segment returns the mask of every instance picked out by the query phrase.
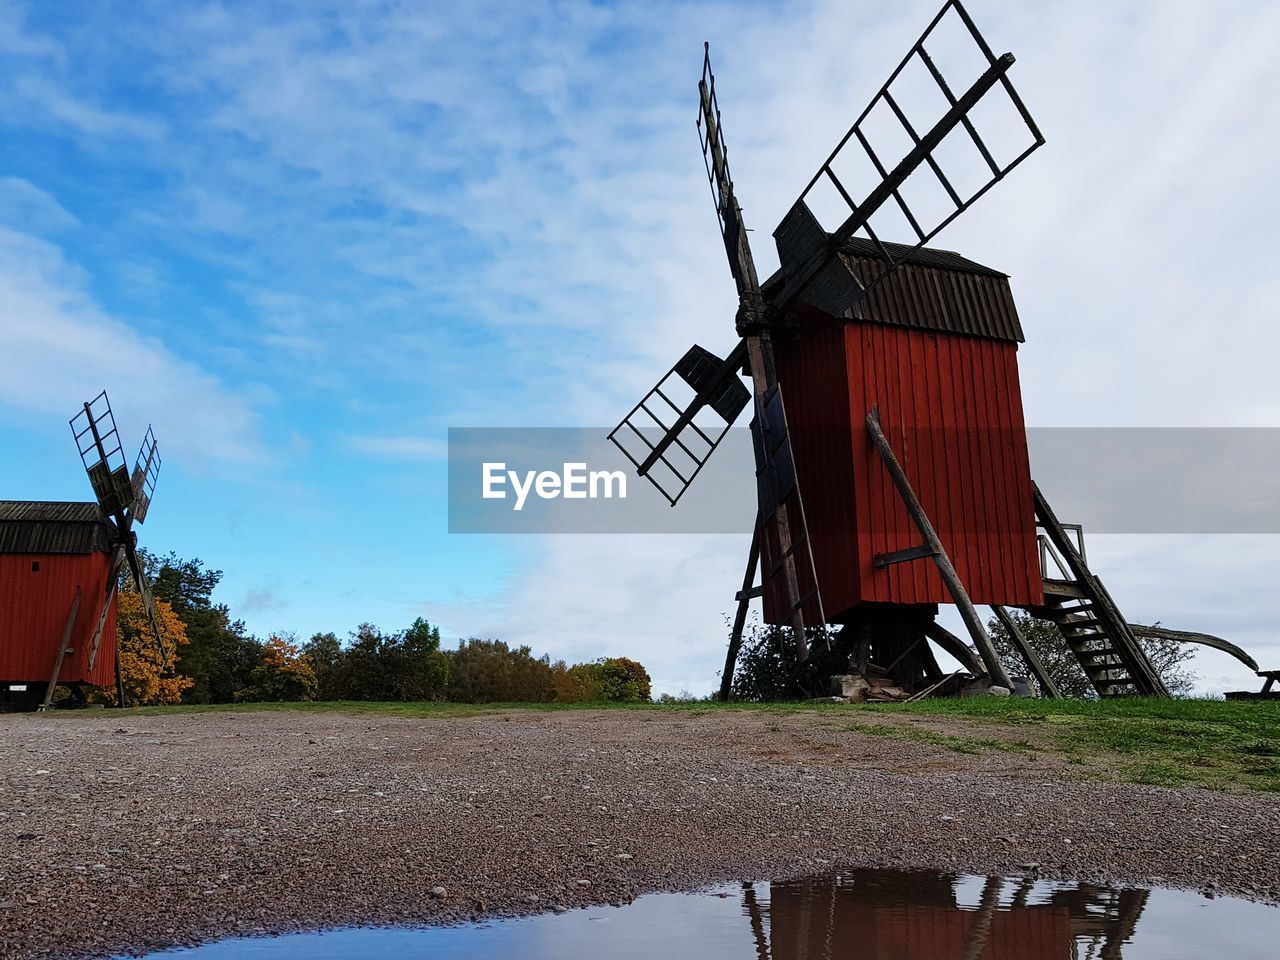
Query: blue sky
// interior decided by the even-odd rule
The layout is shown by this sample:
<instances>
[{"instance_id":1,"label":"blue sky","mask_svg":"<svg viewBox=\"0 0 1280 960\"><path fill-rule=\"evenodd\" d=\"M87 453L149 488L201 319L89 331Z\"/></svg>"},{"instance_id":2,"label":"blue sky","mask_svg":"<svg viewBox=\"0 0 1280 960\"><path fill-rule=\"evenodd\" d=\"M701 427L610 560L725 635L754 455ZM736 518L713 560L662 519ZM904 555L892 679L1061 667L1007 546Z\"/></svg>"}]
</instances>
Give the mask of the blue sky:
<instances>
[{"instance_id":1,"label":"blue sky","mask_svg":"<svg viewBox=\"0 0 1280 960\"><path fill-rule=\"evenodd\" d=\"M609 426L690 341L725 349L733 303L692 126L703 39L713 41L736 179L765 273L772 267L767 232L935 9L936 3L672 4L26 4L0 0L0 347L0 428L5 498L82 499L89 493L65 424L81 401L108 387L129 447L152 420L166 461L143 542L225 570L220 596L253 630L348 631L365 619L393 628L424 614L451 636L494 635L570 658L625 652L649 664L661 689L708 689L723 653L721 620L739 576L745 537L471 537L446 535L444 440L448 426ZM969 5L996 48L1018 54L1014 75L1050 144L944 236L941 243L1010 272L1029 339L1020 356L1031 425L1278 425L1280 394L1275 388L1274 175L1277 8L1260 3L973 3ZM1279 654L1274 537L1098 537L1089 550L1131 618L1217 632ZM1207 689L1252 682L1228 662L1204 660Z\"/></svg>"}]
</instances>

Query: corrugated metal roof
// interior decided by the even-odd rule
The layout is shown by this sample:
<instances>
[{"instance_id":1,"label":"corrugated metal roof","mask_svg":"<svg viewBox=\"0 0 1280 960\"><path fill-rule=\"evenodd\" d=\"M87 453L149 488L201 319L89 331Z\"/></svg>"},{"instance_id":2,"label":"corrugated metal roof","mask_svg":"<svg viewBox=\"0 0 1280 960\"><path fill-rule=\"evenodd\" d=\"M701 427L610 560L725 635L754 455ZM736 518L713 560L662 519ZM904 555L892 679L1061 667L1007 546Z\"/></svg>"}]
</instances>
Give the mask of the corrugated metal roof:
<instances>
[{"instance_id":1,"label":"corrugated metal roof","mask_svg":"<svg viewBox=\"0 0 1280 960\"><path fill-rule=\"evenodd\" d=\"M103 518L95 502L0 501L0 554L82 554L108 550L111 527Z\"/></svg>"}]
</instances>

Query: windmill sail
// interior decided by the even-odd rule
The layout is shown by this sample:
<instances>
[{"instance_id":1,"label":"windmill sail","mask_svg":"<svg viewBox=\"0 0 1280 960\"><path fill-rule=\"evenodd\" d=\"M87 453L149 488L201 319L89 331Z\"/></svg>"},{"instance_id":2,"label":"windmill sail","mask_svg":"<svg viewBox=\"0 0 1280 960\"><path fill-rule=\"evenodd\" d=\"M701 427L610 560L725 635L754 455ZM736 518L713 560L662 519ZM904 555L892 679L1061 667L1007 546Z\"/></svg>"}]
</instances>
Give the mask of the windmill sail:
<instances>
[{"instance_id":1,"label":"windmill sail","mask_svg":"<svg viewBox=\"0 0 1280 960\"><path fill-rule=\"evenodd\" d=\"M728 160L727 148L723 140L720 113L709 53L709 45L705 43L703 73L699 83L699 116L697 122L704 162L730 267L744 309L757 313L748 319L758 322L763 320L759 283L746 232L734 191ZM745 334L742 314L740 308L739 333Z\"/></svg>"},{"instance_id":2,"label":"windmill sail","mask_svg":"<svg viewBox=\"0 0 1280 960\"><path fill-rule=\"evenodd\" d=\"M161 463L153 431L149 424L137 457L131 478L132 501L130 512L132 519L139 523L144 523L153 494Z\"/></svg>"},{"instance_id":3,"label":"windmill sail","mask_svg":"<svg viewBox=\"0 0 1280 960\"><path fill-rule=\"evenodd\" d=\"M133 500L133 490L114 417L106 392L103 391L91 401L84 403L82 410L69 421L78 450L100 508L105 516L118 516L129 508Z\"/></svg>"},{"instance_id":4,"label":"windmill sail","mask_svg":"<svg viewBox=\"0 0 1280 960\"><path fill-rule=\"evenodd\" d=\"M95 660L121 563L121 552L128 562L136 588L141 596L151 632L161 659L161 670L168 668L172 652L165 645L150 587L136 551L136 536L131 529L134 522L142 523L149 509L161 463L153 430L148 427L132 472L128 470L110 402L104 390L71 419L70 424L78 451L103 515L115 521L113 538L115 553L104 599L90 646L90 667Z\"/></svg>"},{"instance_id":5,"label":"windmill sail","mask_svg":"<svg viewBox=\"0 0 1280 960\"><path fill-rule=\"evenodd\" d=\"M736 375L746 349L741 345L725 361L695 343L607 436L624 453L636 468L674 506L713 453L750 400L750 393Z\"/></svg>"},{"instance_id":6,"label":"windmill sail","mask_svg":"<svg viewBox=\"0 0 1280 960\"><path fill-rule=\"evenodd\" d=\"M761 572L761 591L768 607L780 611L780 619L787 623L797 614L809 625L826 623L808 529L794 463L781 387L776 384L766 395L751 423L756 466ZM793 596L789 594L784 578L789 568L797 586ZM784 539L778 520L780 512L788 517L788 534Z\"/></svg>"},{"instance_id":7,"label":"windmill sail","mask_svg":"<svg viewBox=\"0 0 1280 960\"><path fill-rule=\"evenodd\" d=\"M880 281L975 202L1045 142L1007 74L1014 61L1012 54L995 55L960 2L948 0L815 174L774 233L785 281L780 310L801 299L839 317L867 290ZM852 285L836 264L839 248L854 235L863 235L878 246L883 260ZM880 239L888 220L914 242L892 252ZM999 149L985 140L979 126L989 124L1000 139Z\"/></svg>"}]
</instances>

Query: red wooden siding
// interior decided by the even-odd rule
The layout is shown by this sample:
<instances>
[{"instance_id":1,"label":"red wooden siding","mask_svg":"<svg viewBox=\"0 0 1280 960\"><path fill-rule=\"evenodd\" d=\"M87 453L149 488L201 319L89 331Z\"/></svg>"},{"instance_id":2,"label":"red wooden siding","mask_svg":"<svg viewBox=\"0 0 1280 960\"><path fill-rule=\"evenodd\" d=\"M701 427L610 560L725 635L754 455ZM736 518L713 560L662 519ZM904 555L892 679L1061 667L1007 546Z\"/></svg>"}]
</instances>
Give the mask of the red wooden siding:
<instances>
[{"instance_id":1,"label":"red wooden siding","mask_svg":"<svg viewBox=\"0 0 1280 960\"><path fill-rule=\"evenodd\" d=\"M86 554L0 554L0 681L48 682L77 587L81 589L81 600L70 643L75 652L64 659L60 680L101 685L113 685L116 642L115 601L114 597L92 674L88 669L89 646L103 600L111 559L109 555L98 551ZM33 563L39 563L39 571L32 571Z\"/></svg>"},{"instance_id":2,"label":"red wooden siding","mask_svg":"<svg viewBox=\"0 0 1280 960\"><path fill-rule=\"evenodd\" d=\"M873 556L918 545L920 540L864 427L865 413L878 404L884 430L975 604L1025 605L1042 603L1029 466L1017 371L1016 343L872 323L835 323L805 316L804 335L779 351L778 366L826 615L832 619L860 602L947 603L952 601L934 565L926 559L875 570ZM782 598L766 595L766 621L776 623Z\"/></svg>"},{"instance_id":3,"label":"red wooden siding","mask_svg":"<svg viewBox=\"0 0 1280 960\"><path fill-rule=\"evenodd\" d=\"M1036 552L1034 510L1014 343L944 334L873 324L849 324L844 327L848 363L850 418L860 428L853 431L854 468L858 523L857 572L860 600L905 603L950 603L950 596L932 562L919 561L876 570L874 555L916 546L921 540L861 423L872 406L879 406L882 426L974 603L1023 605L1043 602Z\"/></svg>"},{"instance_id":4,"label":"red wooden siding","mask_svg":"<svg viewBox=\"0 0 1280 960\"><path fill-rule=\"evenodd\" d=\"M946 905L855 902L836 891L826 897L809 895L803 899L789 895L786 886L772 886L769 909L771 955L777 958L814 958L846 955L864 960L956 960L967 955L984 960L1072 960L1077 954L1072 918L1067 908L1045 905L1002 909L991 915L986 933L975 935L979 913ZM832 945L843 945L849 953L833 952ZM965 953L974 943L980 947L976 953Z\"/></svg>"}]
</instances>

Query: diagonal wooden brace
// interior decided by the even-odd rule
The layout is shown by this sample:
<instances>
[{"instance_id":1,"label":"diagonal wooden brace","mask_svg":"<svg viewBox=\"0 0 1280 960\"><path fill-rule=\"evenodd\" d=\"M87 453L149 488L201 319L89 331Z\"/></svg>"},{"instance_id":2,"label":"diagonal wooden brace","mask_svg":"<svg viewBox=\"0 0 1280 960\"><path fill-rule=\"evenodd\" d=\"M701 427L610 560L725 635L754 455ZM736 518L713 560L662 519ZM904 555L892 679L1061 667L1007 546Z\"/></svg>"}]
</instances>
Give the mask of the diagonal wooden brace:
<instances>
[{"instance_id":1,"label":"diagonal wooden brace","mask_svg":"<svg viewBox=\"0 0 1280 960\"><path fill-rule=\"evenodd\" d=\"M740 650L745 623L751 599L760 594L753 586L759 560L760 552L761 522L758 514L753 527L753 536L743 580L743 586L736 596L738 605L733 624L719 691L719 699L726 702L730 699L732 684L737 658Z\"/></svg>"},{"instance_id":2,"label":"diagonal wooden brace","mask_svg":"<svg viewBox=\"0 0 1280 960\"><path fill-rule=\"evenodd\" d=\"M933 558L941 576L957 606L993 684L1012 690L1012 682L1004 668L986 630L934 528L911 486L879 422L878 407L873 407L866 416L866 424L876 450L885 465L908 512L920 532L926 546L934 552Z\"/></svg>"}]
</instances>

